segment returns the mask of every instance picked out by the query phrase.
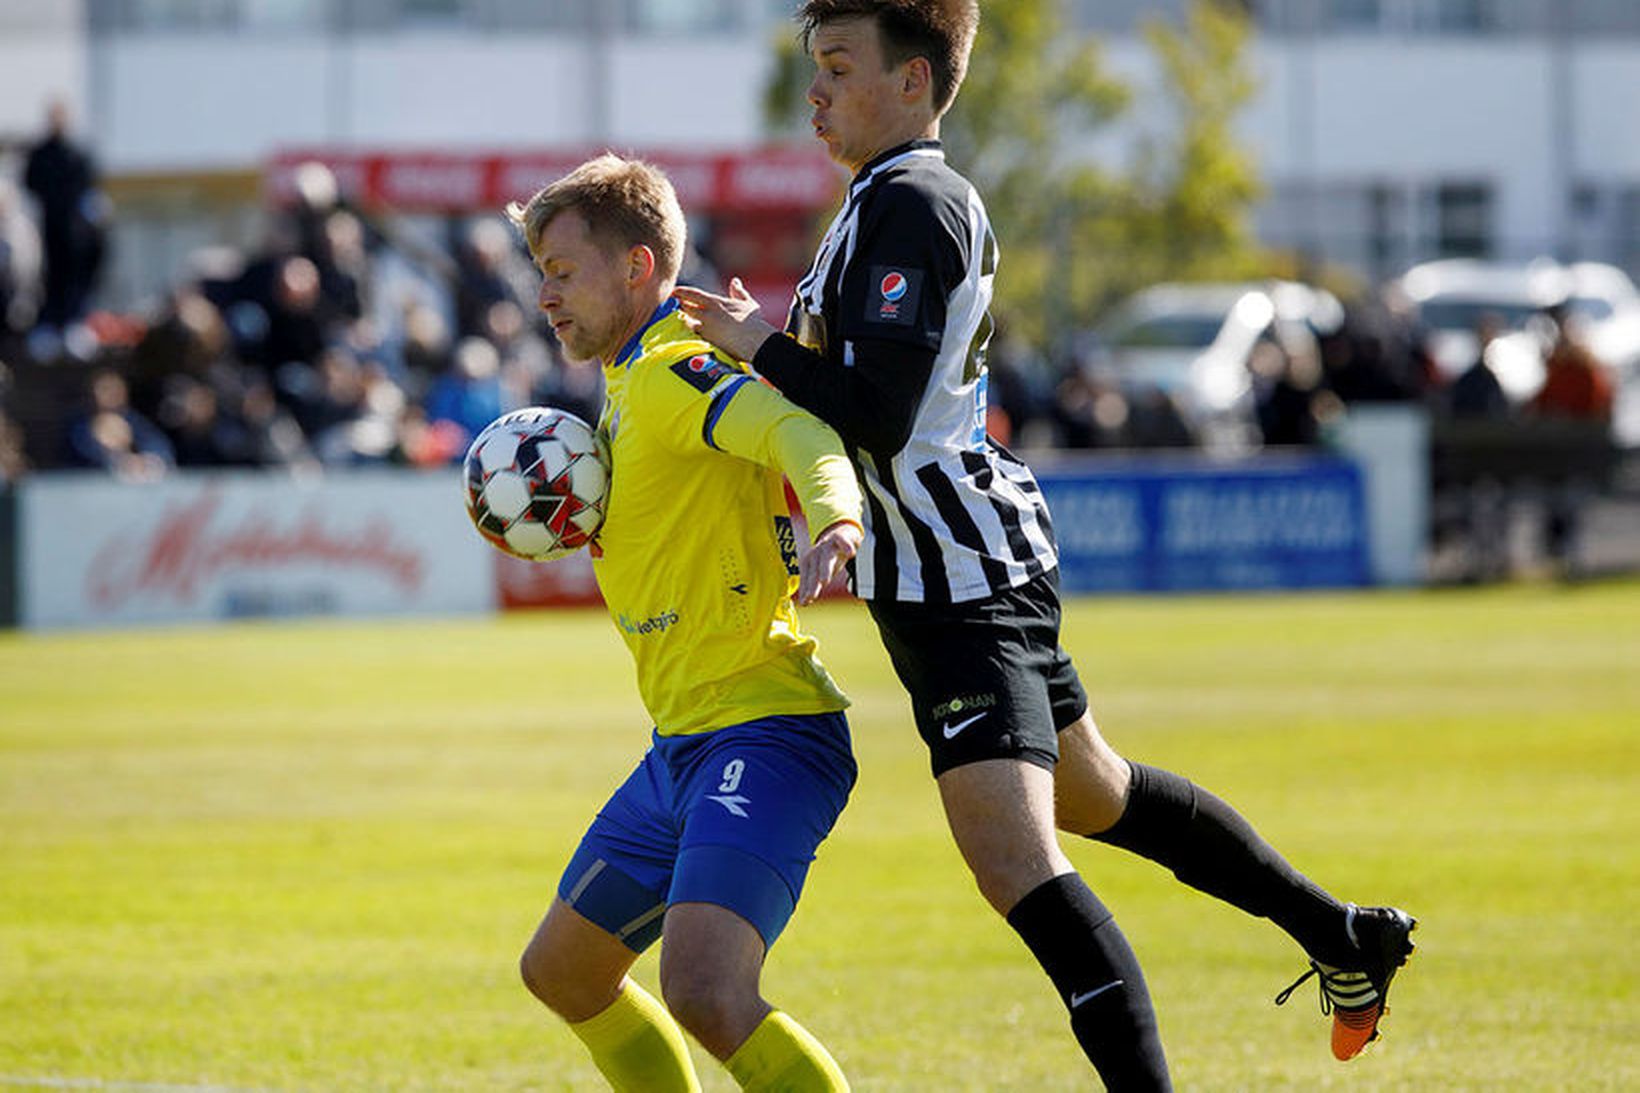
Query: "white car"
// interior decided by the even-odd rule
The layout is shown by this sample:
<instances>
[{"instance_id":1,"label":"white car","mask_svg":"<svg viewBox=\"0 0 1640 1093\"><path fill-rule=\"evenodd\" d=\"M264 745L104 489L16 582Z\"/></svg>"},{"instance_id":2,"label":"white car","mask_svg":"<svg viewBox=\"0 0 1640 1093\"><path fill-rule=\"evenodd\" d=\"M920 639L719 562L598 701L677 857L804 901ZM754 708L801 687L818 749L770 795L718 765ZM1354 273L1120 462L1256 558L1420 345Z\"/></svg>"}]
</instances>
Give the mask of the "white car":
<instances>
[{"instance_id":1,"label":"white car","mask_svg":"<svg viewBox=\"0 0 1640 1093\"><path fill-rule=\"evenodd\" d=\"M1129 393L1152 388L1168 395L1205 448L1223 451L1245 450L1259 443L1249 358L1261 338L1308 339L1337 330L1344 320L1343 306L1331 293L1296 282L1274 281L1242 283L1166 283L1140 291L1119 305L1093 333L1092 348L1085 354L1089 371Z\"/></svg>"},{"instance_id":2,"label":"white car","mask_svg":"<svg viewBox=\"0 0 1640 1093\"><path fill-rule=\"evenodd\" d=\"M1618 374L1640 365L1640 294L1625 273L1616 267L1595 263L1563 265L1544 258L1521 266L1466 259L1432 261L1413 267L1392 285L1412 308L1425 332L1425 346L1444 379L1451 380L1475 362L1479 349L1476 330L1485 315L1499 319L1506 331L1488 350L1487 359L1508 397L1520 403L1534 395L1544 382L1544 359L1555 335L1545 309L1564 306L1581 326L1592 352Z\"/></svg>"}]
</instances>

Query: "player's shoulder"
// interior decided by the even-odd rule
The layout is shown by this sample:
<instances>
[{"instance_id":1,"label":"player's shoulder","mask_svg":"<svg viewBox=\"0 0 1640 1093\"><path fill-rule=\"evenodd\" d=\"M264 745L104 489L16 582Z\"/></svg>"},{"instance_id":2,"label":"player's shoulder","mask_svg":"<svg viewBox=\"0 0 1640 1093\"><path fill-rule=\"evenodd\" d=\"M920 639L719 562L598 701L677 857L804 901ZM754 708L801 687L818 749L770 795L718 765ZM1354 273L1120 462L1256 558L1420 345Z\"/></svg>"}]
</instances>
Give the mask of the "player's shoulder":
<instances>
[{"instance_id":1,"label":"player's shoulder","mask_svg":"<svg viewBox=\"0 0 1640 1093\"><path fill-rule=\"evenodd\" d=\"M966 206L976 191L969 180L949 165L943 155L909 155L885 167L876 180L874 198L881 203L909 208L920 206L932 209L944 206Z\"/></svg>"},{"instance_id":2,"label":"player's shoulder","mask_svg":"<svg viewBox=\"0 0 1640 1093\"><path fill-rule=\"evenodd\" d=\"M655 337L646 339L643 352L632 362L629 383L639 396L650 395L658 397L687 397L689 393L707 394L727 377L742 374L745 369L697 337L678 320L676 330L658 330Z\"/></svg>"}]
</instances>

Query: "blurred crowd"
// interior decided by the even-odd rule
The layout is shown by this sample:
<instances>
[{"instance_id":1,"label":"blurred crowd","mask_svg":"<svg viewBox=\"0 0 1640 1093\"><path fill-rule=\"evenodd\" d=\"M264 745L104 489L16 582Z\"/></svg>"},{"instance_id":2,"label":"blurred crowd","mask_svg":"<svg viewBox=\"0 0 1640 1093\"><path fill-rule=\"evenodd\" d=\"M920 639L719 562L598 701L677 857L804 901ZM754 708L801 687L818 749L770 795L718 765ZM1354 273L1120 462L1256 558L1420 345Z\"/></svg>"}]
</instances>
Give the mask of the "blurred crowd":
<instances>
[{"instance_id":1,"label":"blurred crowd","mask_svg":"<svg viewBox=\"0 0 1640 1093\"><path fill-rule=\"evenodd\" d=\"M35 468L90 467L138 478L160 476L173 467L318 467L372 464L435 466L459 460L476 432L507 409L549 402L595 421L603 394L599 367L566 359L534 308L534 274L515 232L497 217L461 223L437 254L412 246L340 200L334 178L317 163L298 170L293 203L272 213L263 244L245 253L221 250L204 253L151 315L119 317L94 308L110 216L93 163L57 112L14 183L0 177L0 484ZM1355 403L1424 402L1443 420L1610 419L1612 384L1564 314L1546 316L1554 331L1542 388L1525 403L1506 396L1490 364L1490 346L1503 331L1488 318L1476 330L1474 363L1455 375L1435 367L1414 317L1381 292L1341 302L1326 322L1270 323L1234 364L1244 382L1231 446L1311 446ZM1073 338L1049 351L1015 334L1001 315L990 358L991 432L1016 447L1147 449L1214 446L1213 422L1194 416L1181 392L1112 367L1109 346ZM715 276L703 261L692 280L712 285Z\"/></svg>"},{"instance_id":2,"label":"blurred crowd","mask_svg":"<svg viewBox=\"0 0 1640 1093\"><path fill-rule=\"evenodd\" d=\"M93 164L54 124L52 134L29 153L23 186L34 198L24 202L14 186L0 191L0 484L31 469L100 468L132 478L155 477L174 467L320 467L379 464L434 466L459 460L477 431L508 409L549 402L595 421L602 401L602 374L596 363L566 360L534 306L535 276L512 228L496 217L461 226L447 251L407 245L340 201L333 176L319 164L298 171L295 202L271 215L265 241L247 254L218 248L202 254L154 313L138 317L112 315L93 306L106 225Z\"/></svg>"}]
</instances>

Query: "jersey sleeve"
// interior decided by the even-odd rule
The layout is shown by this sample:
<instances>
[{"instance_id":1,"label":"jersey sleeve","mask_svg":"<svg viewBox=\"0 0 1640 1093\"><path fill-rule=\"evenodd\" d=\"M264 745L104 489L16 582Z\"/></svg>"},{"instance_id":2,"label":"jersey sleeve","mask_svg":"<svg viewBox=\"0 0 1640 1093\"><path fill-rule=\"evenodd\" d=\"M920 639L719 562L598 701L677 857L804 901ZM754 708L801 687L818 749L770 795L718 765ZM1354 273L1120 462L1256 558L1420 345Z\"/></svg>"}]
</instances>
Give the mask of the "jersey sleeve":
<instances>
[{"instance_id":1,"label":"jersey sleeve","mask_svg":"<svg viewBox=\"0 0 1640 1093\"><path fill-rule=\"evenodd\" d=\"M862 524L862 500L857 480L837 433L735 364L713 354L705 353L671 363L648 365L629 382L628 408L644 414L646 426L665 446L681 454L709 450L744 459L786 475L800 500L813 537L841 519Z\"/></svg>"},{"instance_id":2,"label":"jersey sleeve","mask_svg":"<svg viewBox=\"0 0 1640 1093\"><path fill-rule=\"evenodd\" d=\"M862 527L862 497L854 470L835 431L770 387L749 378L723 391L724 402L708 429L707 440L718 449L784 474L796 494L807 519L811 541L832 525L846 520Z\"/></svg>"},{"instance_id":3,"label":"jersey sleeve","mask_svg":"<svg viewBox=\"0 0 1640 1093\"><path fill-rule=\"evenodd\" d=\"M838 335L845 341L883 341L907 344L933 351L939 350L946 324L948 295L961 283L968 264L964 253L968 234L964 211L909 182L892 181L882 187L862 212L859 234L840 285Z\"/></svg>"},{"instance_id":4,"label":"jersey sleeve","mask_svg":"<svg viewBox=\"0 0 1640 1093\"><path fill-rule=\"evenodd\" d=\"M628 412L642 414L646 427L668 448L681 453L696 452L711 446L707 438L708 424L725 403L723 396L741 382L756 382L742 367L703 347L697 354L668 363L648 361L628 379Z\"/></svg>"}]
</instances>

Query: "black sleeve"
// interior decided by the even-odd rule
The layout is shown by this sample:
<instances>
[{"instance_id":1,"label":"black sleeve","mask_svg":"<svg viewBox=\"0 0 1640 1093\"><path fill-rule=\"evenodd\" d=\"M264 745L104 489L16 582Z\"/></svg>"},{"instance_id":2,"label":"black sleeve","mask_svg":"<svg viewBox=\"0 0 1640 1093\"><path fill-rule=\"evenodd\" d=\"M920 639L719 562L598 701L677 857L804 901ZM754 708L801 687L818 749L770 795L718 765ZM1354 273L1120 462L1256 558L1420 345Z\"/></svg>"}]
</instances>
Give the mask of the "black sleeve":
<instances>
[{"instance_id":1,"label":"black sleeve","mask_svg":"<svg viewBox=\"0 0 1640 1093\"><path fill-rule=\"evenodd\" d=\"M767 338L750 363L789 399L831 426L846 443L877 455L890 456L902 449L909 438L915 415L932 371L936 353L931 349L903 343L872 340L855 342L853 367L834 364L782 333Z\"/></svg>"},{"instance_id":2,"label":"black sleeve","mask_svg":"<svg viewBox=\"0 0 1640 1093\"><path fill-rule=\"evenodd\" d=\"M861 213L858 239L840 284L837 321L827 323L852 350L851 364L827 358L784 336L768 338L751 363L791 400L832 426L847 443L877 455L892 456L905 446L943 340L949 294L960 285L967 267L965 210L952 201L909 181L893 180L872 195ZM831 351L834 359L846 351L840 344Z\"/></svg>"},{"instance_id":3,"label":"black sleeve","mask_svg":"<svg viewBox=\"0 0 1640 1093\"><path fill-rule=\"evenodd\" d=\"M962 282L967 266L966 210L945 195L908 180L896 180L884 184L861 211L859 234L839 288L839 314L834 327L843 341L882 340L920 346L938 352L943 338L949 296Z\"/></svg>"}]
</instances>

